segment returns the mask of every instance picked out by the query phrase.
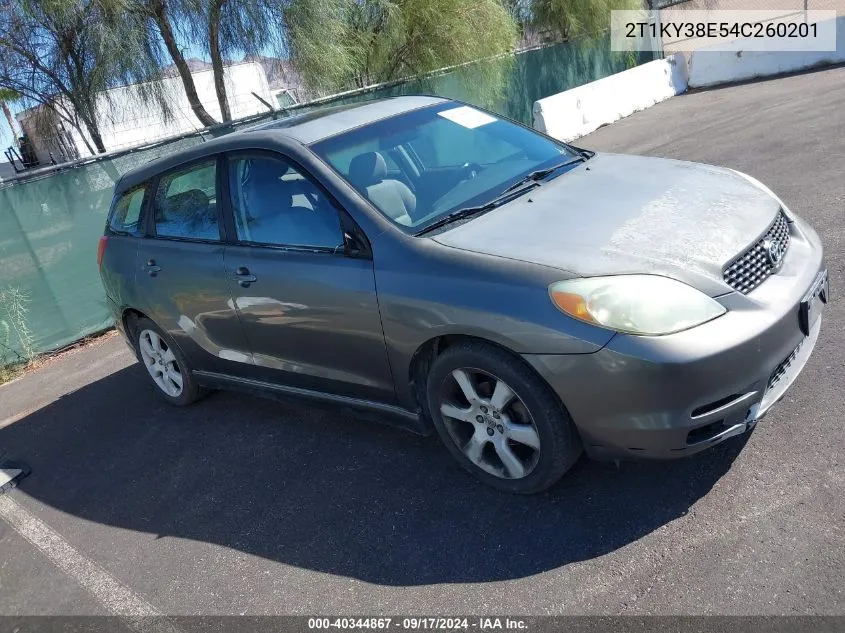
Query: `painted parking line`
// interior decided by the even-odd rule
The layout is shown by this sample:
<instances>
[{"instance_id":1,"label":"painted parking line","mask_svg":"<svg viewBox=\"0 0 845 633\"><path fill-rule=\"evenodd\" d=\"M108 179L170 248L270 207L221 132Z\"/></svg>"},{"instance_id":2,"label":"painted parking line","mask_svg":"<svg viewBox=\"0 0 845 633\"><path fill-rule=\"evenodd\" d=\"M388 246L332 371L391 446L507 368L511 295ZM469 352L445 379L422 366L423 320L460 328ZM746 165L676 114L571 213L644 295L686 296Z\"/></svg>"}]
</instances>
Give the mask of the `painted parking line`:
<instances>
[{"instance_id":1,"label":"painted parking line","mask_svg":"<svg viewBox=\"0 0 845 633\"><path fill-rule=\"evenodd\" d=\"M111 575L99 565L76 550L59 534L7 495L0 496L0 517L16 532L38 549L60 569L75 580L95 598L107 611L121 619L126 625L139 633L183 633L166 616Z\"/></svg>"}]
</instances>

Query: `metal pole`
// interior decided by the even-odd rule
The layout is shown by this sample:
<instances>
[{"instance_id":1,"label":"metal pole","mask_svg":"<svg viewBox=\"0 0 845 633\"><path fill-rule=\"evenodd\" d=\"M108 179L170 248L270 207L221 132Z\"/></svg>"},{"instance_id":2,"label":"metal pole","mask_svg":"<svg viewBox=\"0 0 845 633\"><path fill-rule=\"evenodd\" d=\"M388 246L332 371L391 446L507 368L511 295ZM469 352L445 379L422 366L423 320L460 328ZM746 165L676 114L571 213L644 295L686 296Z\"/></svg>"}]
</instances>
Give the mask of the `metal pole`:
<instances>
[{"instance_id":1,"label":"metal pole","mask_svg":"<svg viewBox=\"0 0 845 633\"><path fill-rule=\"evenodd\" d=\"M254 92L251 92L252 95L265 106L267 107L269 111L274 112L275 110L272 105L265 100L260 96Z\"/></svg>"},{"instance_id":2,"label":"metal pole","mask_svg":"<svg viewBox=\"0 0 845 633\"><path fill-rule=\"evenodd\" d=\"M664 49L662 39L661 24L660 13L660 9L656 9L652 8L653 13L654 17L654 21L656 32L656 38L659 58L664 58Z\"/></svg>"}]
</instances>

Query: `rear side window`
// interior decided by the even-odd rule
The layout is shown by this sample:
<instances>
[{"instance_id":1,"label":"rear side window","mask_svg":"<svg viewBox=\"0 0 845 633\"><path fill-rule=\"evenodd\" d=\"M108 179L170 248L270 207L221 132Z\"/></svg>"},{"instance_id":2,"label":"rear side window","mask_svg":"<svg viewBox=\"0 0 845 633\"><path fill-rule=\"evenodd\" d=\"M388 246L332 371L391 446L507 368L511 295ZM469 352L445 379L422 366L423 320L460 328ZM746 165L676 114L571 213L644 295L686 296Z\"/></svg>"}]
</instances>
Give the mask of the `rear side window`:
<instances>
[{"instance_id":1,"label":"rear side window","mask_svg":"<svg viewBox=\"0 0 845 633\"><path fill-rule=\"evenodd\" d=\"M167 237L216 241L220 239L218 223L216 192L216 159L192 167L186 170L165 175L159 181L154 202L156 236Z\"/></svg>"},{"instance_id":2,"label":"rear side window","mask_svg":"<svg viewBox=\"0 0 845 633\"><path fill-rule=\"evenodd\" d=\"M123 194L115 203L108 223L110 230L116 233L133 234L139 234L141 231L141 213L145 192L145 187L139 187Z\"/></svg>"}]
</instances>

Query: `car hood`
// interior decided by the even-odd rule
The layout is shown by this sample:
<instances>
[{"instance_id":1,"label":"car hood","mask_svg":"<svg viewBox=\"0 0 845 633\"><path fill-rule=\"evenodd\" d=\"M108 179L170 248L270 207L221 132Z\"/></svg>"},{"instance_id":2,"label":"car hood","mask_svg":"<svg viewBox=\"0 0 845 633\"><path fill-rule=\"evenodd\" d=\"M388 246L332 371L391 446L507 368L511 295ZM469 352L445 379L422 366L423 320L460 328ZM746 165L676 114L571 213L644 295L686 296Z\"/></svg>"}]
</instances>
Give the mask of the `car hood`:
<instances>
[{"instance_id":1,"label":"car hood","mask_svg":"<svg viewBox=\"0 0 845 633\"><path fill-rule=\"evenodd\" d=\"M722 268L761 236L773 221L780 207L778 201L736 172L724 168L673 160L603 153L513 201L486 214L434 236L439 243L456 248L558 268L579 276L636 273L662 274L689 283L714 297L729 290L722 282Z\"/></svg>"}]
</instances>

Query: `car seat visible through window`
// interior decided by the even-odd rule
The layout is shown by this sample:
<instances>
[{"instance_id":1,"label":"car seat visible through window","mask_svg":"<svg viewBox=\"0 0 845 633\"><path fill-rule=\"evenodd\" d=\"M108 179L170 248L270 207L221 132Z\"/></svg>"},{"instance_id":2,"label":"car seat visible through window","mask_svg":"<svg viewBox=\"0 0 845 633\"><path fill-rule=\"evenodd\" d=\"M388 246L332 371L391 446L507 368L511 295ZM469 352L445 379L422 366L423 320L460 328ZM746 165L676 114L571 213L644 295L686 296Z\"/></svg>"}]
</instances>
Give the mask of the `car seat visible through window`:
<instances>
[{"instance_id":1,"label":"car seat visible through window","mask_svg":"<svg viewBox=\"0 0 845 633\"><path fill-rule=\"evenodd\" d=\"M236 209L236 221L239 239L266 244L316 246L333 248L342 243L337 212L315 185L282 161L266 158L243 160L235 173L239 173L239 190L233 199L240 199L242 208Z\"/></svg>"},{"instance_id":2,"label":"car seat visible through window","mask_svg":"<svg viewBox=\"0 0 845 633\"><path fill-rule=\"evenodd\" d=\"M209 198L204 192L198 189L194 189L167 197L157 206L156 219L156 233L160 236L181 237L203 239L219 239L216 211Z\"/></svg>"},{"instance_id":3,"label":"car seat visible through window","mask_svg":"<svg viewBox=\"0 0 845 633\"><path fill-rule=\"evenodd\" d=\"M349 167L349 180L356 186L365 191L367 196L374 204L392 217L396 222L408 226L412 224L416 208L416 198L414 194L406 184L398 180L386 178L387 174L387 168L385 158L378 152L366 152L353 158Z\"/></svg>"}]
</instances>

